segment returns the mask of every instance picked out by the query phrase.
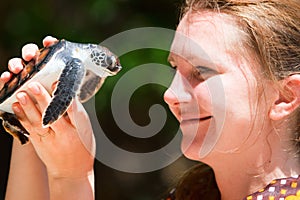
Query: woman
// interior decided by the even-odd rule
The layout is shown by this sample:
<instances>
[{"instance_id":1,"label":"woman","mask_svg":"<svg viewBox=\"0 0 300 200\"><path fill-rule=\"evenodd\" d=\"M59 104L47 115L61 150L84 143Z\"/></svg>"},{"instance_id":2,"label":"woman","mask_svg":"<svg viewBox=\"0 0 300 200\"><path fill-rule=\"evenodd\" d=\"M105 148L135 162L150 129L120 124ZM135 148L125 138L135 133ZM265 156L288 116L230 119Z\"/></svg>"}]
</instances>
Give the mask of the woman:
<instances>
[{"instance_id":1,"label":"woman","mask_svg":"<svg viewBox=\"0 0 300 200\"><path fill-rule=\"evenodd\" d=\"M300 27L299 2L290 0L282 1L273 0L265 1L234 1L219 0L204 1L188 0L183 17L176 31L192 40L205 50L206 55L201 54L199 50L183 40L175 40L171 51L170 62L177 70L172 84L165 94L165 100L180 123L183 134L182 148L183 152L188 158L201 161L211 166L215 174L222 199L242 199L247 195L267 186L274 179L293 177L298 177L300 170L298 157L299 147L298 115L300 83ZM281 190L273 185L267 195L272 199L286 196L288 189ZM262 193L247 197L251 199L263 199ZM218 87L219 79L222 83L222 88ZM294 187L299 180L291 178L295 182ZM204 153L207 149L211 149L209 153ZM287 179L283 179L282 183L287 183ZM298 194L296 189L292 195ZM218 94L224 92L224 97ZM220 134L219 138L212 136Z\"/></svg>"},{"instance_id":2,"label":"woman","mask_svg":"<svg viewBox=\"0 0 300 200\"><path fill-rule=\"evenodd\" d=\"M300 4L295 0L187 0L168 59L176 71L172 84L165 94L165 100L180 123L183 135L181 150L188 158L208 164L213 169L219 193L215 188L207 191L206 197L196 195L209 188L202 175L211 176L211 172L199 167L192 169L176 188L175 199L215 199L230 200L251 199L300 199L299 184L300 164L298 158L299 146L298 113L300 101L300 40ZM89 164L82 169L77 169L74 162L78 157L71 152L67 160L69 170L66 171L55 155L60 154L65 148L60 128L66 123L71 126L70 132L76 132L75 139L84 131L88 146L92 148L90 124L84 129L75 126L79 116L71 117L81 107L76 101L68 112L70 119L63 119L48 130L39 129L40 113L26 93L20 93L18 102L14 106L17 115L24 126L32 134L30 151L32 163L40 163L35 165L46 181L36 178L32 182L34 184L44 182L34 186L39 188L40 193L46 200L49 191L51 199L75 199L69 197L68 192L84 196L84 199L92 198L92 188L88 181L87 175L91 170L92 156L83 147L75 150L83 156L81 161ZM50 97L37 82L30 91L37 100L38 106L42 110ZM11 71L16 73L23 67L19 59L15 59L8 64ZM25 47L23 59L31 59L35 54L36 48ZM13 192L10 187L16 184L13 173L10 173L7 200ZM58 143L60 149L59 153L49 146L39 144L48 142L50 136L50 143ZM80 147L80 143L68 144L69 138L65 140L69 148ZM10 79L10 72L2 75L2 83ZM44 45L50 45L55 39L45 38ZM82 112L85 124L89 124L86 113ZM70 170L74 170L80 179L72 177ZM45 139L38 135L51 131ZM28 193L32 187L30 182L30 187L23 186ZM17 155L19 147L14 147L14 155ZM82 185L81 191L72 186ZM28 104L22 104L24 96ZM70 190L59 193L65 188ZM196 182L201 187L195 187ZM35 109L32 115L31 109ZM51 190L47 190L49 184Z\"/></svg>"}]
</instances>

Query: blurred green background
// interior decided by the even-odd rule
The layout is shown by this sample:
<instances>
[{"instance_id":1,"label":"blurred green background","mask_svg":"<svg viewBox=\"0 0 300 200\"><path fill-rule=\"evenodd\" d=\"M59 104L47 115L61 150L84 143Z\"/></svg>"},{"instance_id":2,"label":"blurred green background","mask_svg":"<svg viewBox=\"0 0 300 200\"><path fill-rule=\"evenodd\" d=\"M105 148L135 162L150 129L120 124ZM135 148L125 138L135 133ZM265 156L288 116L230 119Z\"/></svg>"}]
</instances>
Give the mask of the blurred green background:
<instances>
[{"instance_id":1,"label":"blurred green background","mask_svg":"<svg viewBox=\"0 0 300 200\"><path fill-rule=\"evenodd\" d=\"M7 62L11 57L19 57L21 48L25 44L31 42L41 45L42 39L48 35L79 42L94 42L99 43L112 36L126 30L142 27L159 27L175 30L178 22L180 7L183 0L71 0L65 1L61 0L45 1L38 0L32 1L15 0L11 1L5 0L0 3L1 24L0 29L0 63L1 71L6 70ZM148 152L161 148L172 139L178 128L178 124L163 101L163 94L166 88L158 85L146 85L138 89L131 98L130 105L130 114L136 123L143 126L149 123L148 109L154 104L162 104L168 113L167 124L160 133L147 139L135 138L123 133L113 122L110 106L111 89L121 76L136 66L147 63L160 63L168 66L167 60L168 52L163 50L151 49L143 49L130 52L120 57L121 62L124 67L122 71L118 76L107 79L101 91L96 96L96 108L101 126L107 133L107 137L120 147L135 152ZM100 161L95 161L96 185L96 199L125 200L136 200L161 199L186 169L194 163L182 157L164 169L146 173L127 173L118 171L104 165ZM1 184L0 199L4 198L12 138L6 134L0 134ZM171 81L172 73L167 76L161 77Z\"/></svg>"}]
</instances>

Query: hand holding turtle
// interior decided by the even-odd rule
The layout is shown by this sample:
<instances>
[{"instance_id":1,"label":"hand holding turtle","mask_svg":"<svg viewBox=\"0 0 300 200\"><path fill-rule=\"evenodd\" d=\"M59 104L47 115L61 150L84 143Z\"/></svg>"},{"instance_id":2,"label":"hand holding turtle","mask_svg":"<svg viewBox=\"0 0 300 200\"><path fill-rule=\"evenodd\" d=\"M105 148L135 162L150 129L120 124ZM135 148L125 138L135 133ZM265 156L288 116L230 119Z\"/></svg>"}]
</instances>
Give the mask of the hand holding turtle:
<instances>
[{"instance_id":1,"label":"hand holding turtle","mask_svg":"<svg viewBox=\"0 0 300 200\"><path fill-rule=\"evenodd\" d=\"M88 178L93 176L93 168L95 147L93 133L89 118L85 110L78 100L74 100L70 107L69 107L65 116L60 118L56 121L46 128L42 126L42 114L51 100L50 94L39 82L31 82L28 91L23 91L17 94L18 102L13 104L13 110L23 126L30 134L29 138L37 154L45 165L47 169L48 178L51 198L55 199L72 199L77 198L82 194L84 199L88 199L93 197L93 185ZM1 76L0 81L0 87L11 78L13 73L18 74L23 68L23 61L19 58L14 58L9 61L9 70L12 72L4 72ZM38 51L38 47L34 44L28 44L23 47L22 52L22 56L25 61L33 59ZM54 37L46 37L43 42L44 46L48 46L57 41ZM86 191L80 192L81 188Z\"/></svg>"},{"instance_id":2,"label":"hand holding turtle","mask_svg":"<svg viewBox=\"0 0 300 200\"><path fill-rule=\"evenodd\" d=\"M84 173L91 171L93 166L94 144L92 133L92 128L87 114L82 106L79 102L74 101L68 110L68 117L62 117L50 126L47 128L43 128L41 123L42 117L42 111L45 110L51 99L49 94L42 85L36 82L34 82L29 85L29 90L25 92L21 92L17 95L18 103L13 104L13 109L19 120L23 126L30 134L30 139L37 153L47 167L48 173L58 176L81 176L80 172L75 172L79 169ZM22 56L25 61L32 60L38 51L37 45L33 44L27 44L22 49ZM19 73L23 69L22 59L18 58L14 58L9 61L8 66L12 73ZM46 37L43 42L44 46L48 46L57 41L55 38L50 37ZM1 81L5 82L9 80L11 76L11 73L6 72L1 75ZM70 172L73 174L64 174Z\"/></svg>"},{"instance_id":3,"label":"hand holding turtle","mask_svg":"<svg viewBox=\"0 0 300 200\"><path fill-rule=\"evenodd\" d=\"M13 109L19 120L23 126L30 134L30 140L39 156L47 167L48 174L59 177L76 177L85 176L93 169L94 147L94 141L92 133L92 128L87 114L81 104L75 100L67 111L67 117L62 117L47 128L42 128L42 115L41 111L45 110L50 101L51 97L48 93L39 83L35 82L35 83L30 84L29 91L19 93L17 96L19 102L13 105ZM32 98L28 95L31 94Z\"/></svg>"},{"instance_id":4,"label":"hand holding turtle","mask_svg":"<svg viewBox=\"0 0 300 200\"><path fill-rule=\"evenodd\" d=\"M61 199L63 194L57 192L61 191L65 192L72 189L78 183L81 188L81 181L88 185L88 177L93 175L94 149L94 139L92 133L92 128L87 114L82 106L78 101L74 101L68 110L68 117L62 117L54 123L49 128L43 128L41 124L42 116L40 110L44 110L50 101L50 96L46 90L38 83L32 83L28 93L20 93L18 96L20 103L16 103L13 108L20 121L30 134L30 140L40 158L46 166L47 170L50 192L51 195L57 197L56 199ZM92 182L89 191L89 195L93 196ZM78 192L71 191L70 194L77 196ZM29 92L34 99L31 99L28 95ZM37 101L37 105L35 104L33 100ZM63 190L57 189L59 188L66 188ZM67 196L72 199L70 195Z\"/></svg>"},{"instance_id":5,"label":"hand holding turtle","mask_svg":"<svg viewBox=\"0 0 300 200\"><path fill-rule=\"evenodd\" d=\"M9 69L13 73L5 72L1 77L1 113L4 128L11 134L20 140L22 144L26 144L29 138L37 154L47 169L50 193L50 197L56 199L75 199L88 199L93 196L93 187L90 181L93 174L93 165L95 148L92 127L88 116L85 110L79 102L85 102L95 94L101 87L106 77L116 75L121 69L119 61L115 55L106 48L95 44L82 44L48 37L42 42L46 48L39 50L35 44L25 45L22 50L23 59L17 58L9 60ZM12 73L18 74L13 78ZM17 152L21 157L22 151ZM51 96L53 88L53 84L55 89ZM38 159L34 159L37 165ZM32 157L36 156L33 152Z\"/></svg>"},{"instance_id":6,"label":"hand holding turtle","mask_svg":"<svg viewBox=\"0 0 300 200\"><path fill-rule=\"evenodd\" d=\"M12 75L12 73L17 74L23 69L22 59L20 58L11 58L8 63L8 67L9 71L6 71L1 74L0 81L0 89L2 89L2 88L5 83L11 79ZM30 43L30 44L25 45L22 49L22 56L25 61L29 61L34 58L38 50L38 46L35 44ZM48 36L44 38L43 43L44 47L50 46L56 42L57 40L56 38L49 36Z\"/></svg>"}]
</instances>

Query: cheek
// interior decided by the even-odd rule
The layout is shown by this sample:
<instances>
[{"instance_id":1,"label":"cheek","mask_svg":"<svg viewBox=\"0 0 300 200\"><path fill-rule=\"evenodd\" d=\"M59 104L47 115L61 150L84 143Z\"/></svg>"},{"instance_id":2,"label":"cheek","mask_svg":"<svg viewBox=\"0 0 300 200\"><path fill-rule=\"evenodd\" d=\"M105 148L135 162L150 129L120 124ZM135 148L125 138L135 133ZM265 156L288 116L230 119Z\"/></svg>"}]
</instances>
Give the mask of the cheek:
<instances>
[{"instance_id":1,"label":"cheek","mask_svg":"<svg viewBox=\"0 0 300 200\"><path fill-rule=\"evenodd\" d=\"M223 124L225 117L226 113L225 106L225 91L221 79L217 77L208 80L200 84L194 88L194 93L197 99L198 103L197 103L200 113L202 117L213 116L210 120L201 121L193 126L187 126L182 129L184 133L182 145L185 155L191 159L200 160L210 153L214 148L217 143L221 133L222 133Z\"/></svg>"},{"instance_id":2,"label":"cheek","mask_svg":"<svg viewBox=\"0 0 300 200\"><path fill-rule=\"evenodd\" d=\"M225 96L223 104L220 102L214 104L214 109L218 117L216 119L217 126L219 126L220 136L219 140L216 146L216 150L220 152L234 152L239 150L243 147L247 147L252 138L256 137L258 133L255 130L255 123L258 119L257 116L258 112L257 101L258 96L257 91L257 87L255 83L248 80L240 80L238 83L227 80L224 85ZM221 113L225 113L222 116Z\"/></svg>"},{"instance_id":3,"label":"cheek","mask_svg":"<svg viewBox=\"0 0 300 200\"><path fill-rule=\"evenodd\" d=\"M212 85L210 85L205 82L202 83L198 85L199 86L194 87L194 94L196 99L198 103L197 104L202 115L206 113L210 115L212 114L214 98L214 91L212 87Z\"/></svg>"},{"instance_id":4,"label":"cheek","mask_svg":"<svg viewBox=\"0 0 300 200\"><path fill-rule=\"evenodd\" d=\"M242 147L246 147L253 143L257 137L259 133L254 127L258 126L257 121L262 122L261 118L257 116L259 107L257 103L258 95L257 86L255 81L251 81L244 79L235 79L231 77L221 76L210 78L205 82L200 84L194 88L194 94L198 102L198 105L201 115L212 115L213 117L209 124L201 123L196 127L188 127L193 129L191 130L182 130L186 133L194 132L194 135L186 134L183 139L183 147L187 147L187 144L191 144L185 153L186 156L193 159L201 159L208 155L210 151L215 151L225 153L237 151ZM194 136L189 138L188 136Z\"/></svg>"}]
</instances>

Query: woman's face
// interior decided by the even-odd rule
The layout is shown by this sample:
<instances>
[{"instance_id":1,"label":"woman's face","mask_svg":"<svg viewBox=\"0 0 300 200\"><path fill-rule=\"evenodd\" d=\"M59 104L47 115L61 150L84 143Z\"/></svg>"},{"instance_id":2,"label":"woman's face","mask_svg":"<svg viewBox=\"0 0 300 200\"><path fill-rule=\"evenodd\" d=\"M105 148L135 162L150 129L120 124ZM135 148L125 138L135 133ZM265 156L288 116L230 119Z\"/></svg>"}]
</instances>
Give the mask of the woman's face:
<instances>
[{"instance_id":1,"label":"woman's face","mask_svg":"<svg viewBox=\"0 0 300 200\"><path fill-rule=\"evenodd\" d=\"M189 12L181 21L178 26L176 35L173 42L169 59L172 66L177 70L173 80L164 97L172 112L179 121L183 136L182 141L182 150L185 155L191 159L198 160L202 160L208 156L213 152L228 153L239 151L250 146L260 133L262 129L263 122L266 115L261 115L261 113L267 113L266 104L261 94L259 85L254 75L255 72L259 73L259 68L251 58L241 51L241 38L238 30L234 25L233 19L221 14L215 14L211 12L193 13Z\"/></svg>"}]
</instances>

